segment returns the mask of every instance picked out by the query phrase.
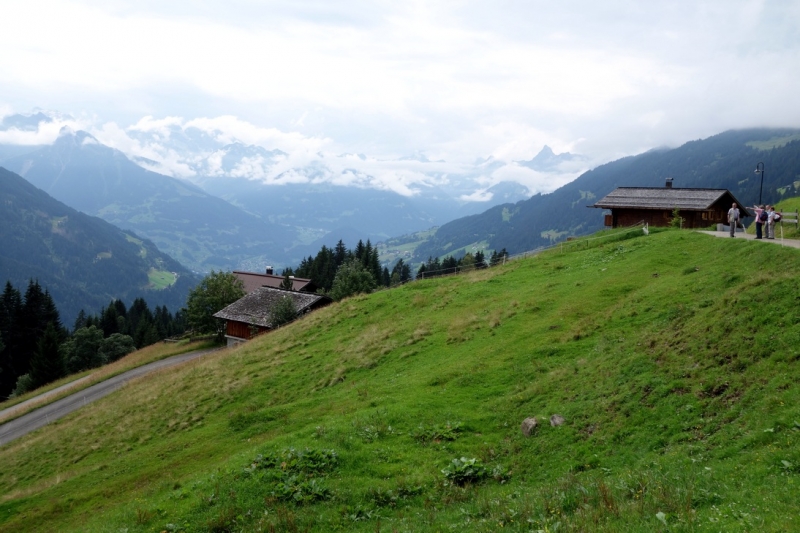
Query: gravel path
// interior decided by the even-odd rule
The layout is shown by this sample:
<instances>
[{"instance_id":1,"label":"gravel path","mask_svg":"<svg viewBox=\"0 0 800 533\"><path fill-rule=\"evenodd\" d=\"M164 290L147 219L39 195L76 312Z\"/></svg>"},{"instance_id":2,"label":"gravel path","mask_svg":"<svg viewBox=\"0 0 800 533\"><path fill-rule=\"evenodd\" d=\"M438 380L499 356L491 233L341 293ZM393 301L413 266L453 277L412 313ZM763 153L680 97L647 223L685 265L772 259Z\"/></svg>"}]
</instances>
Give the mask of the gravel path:
<instances>
[{"instance_id":1,"label":"gravel path","mask_svg":"<svg viewBox=\"0 0 800 533\"><path fill-rule=\"evenodd\" d=\"M800 240L790 239L782 239L778 237L774 239L761 239L761 242L796 248L800 248ZM724 231L720 232L716 231L697 231L700 233L722 238L730 238L729 231ZM737 231L735 239L752 240L756 240L755 235Z\"/></svg>"}]
</instances>

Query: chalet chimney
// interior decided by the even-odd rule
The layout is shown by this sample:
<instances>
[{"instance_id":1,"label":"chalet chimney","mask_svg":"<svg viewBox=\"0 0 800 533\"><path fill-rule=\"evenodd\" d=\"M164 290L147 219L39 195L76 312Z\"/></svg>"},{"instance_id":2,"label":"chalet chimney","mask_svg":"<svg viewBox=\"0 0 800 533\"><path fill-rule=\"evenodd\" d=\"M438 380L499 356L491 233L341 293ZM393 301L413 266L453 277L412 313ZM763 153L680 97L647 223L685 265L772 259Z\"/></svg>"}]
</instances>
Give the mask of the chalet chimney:
<instances>
[{"instance_id":1,"label":"chalet chimney","mask_svg":"<svg viewBox=\"0 0 800 533\"><path fill-rule=\"evenodd\" d=\"M673 178L666 178L665 188L672 188L673 184Z\"/></svg>"},{"instance_id":2,"label":"chalet chimney","mask_svg":"<svg viewBox=\"0 0 800 533\"><path fill-rule=\"evenodd\" d=\"M266 269L266 274L269 275L273 275L273 267L271 266L267 266Z\"/></svg>"}]
</instances>

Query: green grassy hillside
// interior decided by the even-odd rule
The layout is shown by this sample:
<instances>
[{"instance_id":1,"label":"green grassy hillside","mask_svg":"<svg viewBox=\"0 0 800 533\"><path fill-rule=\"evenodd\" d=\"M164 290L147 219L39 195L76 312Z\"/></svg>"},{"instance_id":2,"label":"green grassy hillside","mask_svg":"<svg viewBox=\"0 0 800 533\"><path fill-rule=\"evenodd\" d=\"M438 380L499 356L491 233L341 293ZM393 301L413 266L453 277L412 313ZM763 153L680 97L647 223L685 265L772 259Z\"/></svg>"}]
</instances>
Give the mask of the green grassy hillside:
<instances>
[{"instance_id":1,"label":"green grassy hillside","mask_svg":"<svg viewBox=\"0 0 800 533\"><path fill-rule=\"evenodd\" d=\"M563 254L557 251L458 277L430 280L338 303L246 345L140 381L74 415L0 449L0 531L216 531L787 531L800 529L800 379L799 250L771 246L769 261L754 269L752 259L766 245L673 230L654 233ZM537 417L540 425L526 438L519 429L525 417ZM549 417L558 414L566 421L551 427Z\"/></svg>"}]
</instances>

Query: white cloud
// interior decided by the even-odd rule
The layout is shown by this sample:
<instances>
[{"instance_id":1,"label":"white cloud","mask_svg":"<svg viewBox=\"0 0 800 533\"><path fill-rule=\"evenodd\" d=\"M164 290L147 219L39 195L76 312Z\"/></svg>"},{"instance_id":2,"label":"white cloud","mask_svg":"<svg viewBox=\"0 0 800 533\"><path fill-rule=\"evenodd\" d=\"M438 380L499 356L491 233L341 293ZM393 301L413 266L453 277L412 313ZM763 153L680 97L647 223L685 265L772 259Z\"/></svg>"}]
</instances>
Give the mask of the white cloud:
<instances>
[{"instance_id":1,"label":"white cloud","mask_svg":"<svg viewBox=\"0 0 800 533\"><path fill-rule=\"evenodd\" d=\"M56 114L52 114L53 121L40 121L36 130L21 130L17 128L10 128L6 130L0 130L0 144L23 145L31 146L52 144L57 139L63 127L73 130L85 129L89 125L85 121L72 118L67 118ZM5 114L9 115L13 114L9 105Z\"/></svg>"},{"instance_id":2,"label":"white cloud","mask_svg":"<svg viewBox=\"0 0 800 533\"><path fill-rule=\"evenodd\" d=\"M486 202L491 200L493 196L492 193L485 190L478 190L471 194L467 195L461 195L459 198L460 200L468 202Z\"/></svg>"},{"instance_id":3,"label":"white cloud","mask_svg":"<svg viewBox=\"0 0 800 533\"><path fill-rule=\"evenodd\" d=\"M593 164L664 145L674 145L736 127L800 125L800 75L793 66L800 63L800 3L751 0L632 3L628 0L494 3L459 0L448 2L289 2L243 0L196 2L70 0L6 0L3 11L4 31L0 33L0 115L26 104L97 113L107 124L89 131L133 157L149 159L148 168L190 178L202 161L206 172L223 172L216 145L196 147L191 158L178 151L175 137L200 131L215 143L241 142L287 153L285 159L242 159L233 173L273 183L315 179L388 189L411 195L422 188L475 180L484 188L506 178L521 182L538 193L582 170L566 164L563 177L536 173L515 165L489 169L473 167L474 160L491 156L502 162L530 159L547 143L553 150L588 154ZM0 131L0 142L39 144L52 141L59 130L43 125L38 132ZM390 160L417 152L448 162L440 164ZM335 155L350 152L368 153L366 160ZM311 165L317 170L314 176L295 170Z\"/></svg>"},{"instance_id":4,"label":"white cloud","mask_svg":"<svg viewBox=\"0 0 800 533\"><path fill-rule=\"evenodd\" d=\"M546 194L553 191L578 177L583 172L561 173L540 172L515 164L510 164L502 167L492 173L492 184L508 181L516 182L526 186L533 194L540 193Z\"/></svg>"},{"instance_id":5,"label":"white cloud","mask_svg":"<svg viewBox=\"0 0 800 533\"><path fill-rule=\"evenodd\" d=\"M228 144L237 140L246 144L261 146L267 149L280 149L288 152L297 150L318 151L332 141L327 138L307 137L297 132L284 132L276 128L266 128L257 126L233 116L222 116L211 118L199 118L190 120L182 125L182 129L195 128L208 134L224 144Z\"/></svg>"}]
</instances>

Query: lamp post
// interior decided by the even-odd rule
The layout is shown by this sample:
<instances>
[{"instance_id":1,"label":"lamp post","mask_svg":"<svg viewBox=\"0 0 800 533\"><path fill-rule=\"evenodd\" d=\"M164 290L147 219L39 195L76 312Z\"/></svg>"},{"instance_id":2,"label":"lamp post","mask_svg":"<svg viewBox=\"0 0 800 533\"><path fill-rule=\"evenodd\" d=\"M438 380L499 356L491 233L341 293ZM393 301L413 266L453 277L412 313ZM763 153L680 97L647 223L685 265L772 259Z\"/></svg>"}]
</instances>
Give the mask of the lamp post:
<instances>
[{"instance_id":1,"label":"lamp post","mask_svg":"<svg viewBox=\"0 0 800 533\"><path fill-rule=\"evenodd\" d=\"M764 163L762 162L758 162L756 170L755 168L755 173L761 173L761 180L759 196L759 201L758 203L760 207L762 200L763 181L764 175Z\"/></svg>"}]
</instances>

